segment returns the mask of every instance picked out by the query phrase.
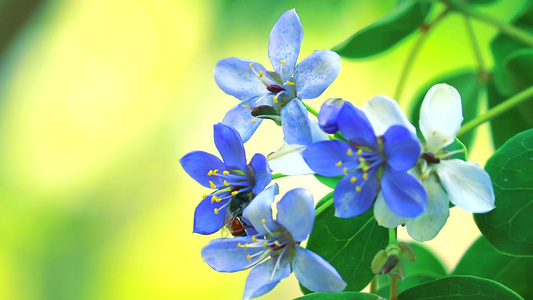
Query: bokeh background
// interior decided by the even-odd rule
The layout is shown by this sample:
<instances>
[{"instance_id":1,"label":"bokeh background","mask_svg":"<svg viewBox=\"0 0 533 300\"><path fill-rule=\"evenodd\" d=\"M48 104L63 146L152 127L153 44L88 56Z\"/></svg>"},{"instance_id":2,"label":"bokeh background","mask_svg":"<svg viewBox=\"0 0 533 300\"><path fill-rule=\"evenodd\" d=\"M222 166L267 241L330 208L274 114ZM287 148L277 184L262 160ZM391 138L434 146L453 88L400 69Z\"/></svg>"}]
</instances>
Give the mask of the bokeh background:
<instances>
[{"instance_id":1,"label":"bokeh background","mask_svg":"<svg viewBox=\"0 0 533 300\"><path fill-rule=\"evenodd\" d=\"M179 158L189 151L200 150L216 153L212 138L212 128L237 101L216 88L211 69L218 60L232 56L251 59L268 66L267 47L270 28L284 11L295 7L300 15L305 34L300 59L319 49L330 48L392 10L396 1L335 0L330 1L220 0L146 0L124 1L85 0L53 1L22 0L0 2L0 294L0 299L236 299L241 297L247 272L224 274L213 271L201 260L200 250L212 237L192 234L193 212L205 189L188 177L179 164ZM317 109L328 97L342 97L359 105L377 93L392 96L407 54L414 40L412 36L391 51L363 61L343 60L340 76L320 98L306 102ZM405 88L402 104L407 110L417 90L431 78L461 67L475 66L475 60L460 17L451 14L431 34L424 46ZM470 215L454 207L448 223L437 238L425 244L436 252L450 270L479 233ZM267 154L281 147L281 130L271 122L266 122L246 145L249 156L257 152ZM485 125L479 129L475 146L469 151L470 159L483 165L493 151ZM299 186L311 188L318 200L329 191L310 176L280 179L281 192ZM483 12L508 21L521 1L507 0L480 7ZM301 295L292 275L262 299L288 299ZM481 45L486 45L495 33L493 28L474 22L474 27ZM488 66L492 65L489 49L483 46L483 55ZM400 236L409 239L401 229Z\"/></svg>"}]
</instances>

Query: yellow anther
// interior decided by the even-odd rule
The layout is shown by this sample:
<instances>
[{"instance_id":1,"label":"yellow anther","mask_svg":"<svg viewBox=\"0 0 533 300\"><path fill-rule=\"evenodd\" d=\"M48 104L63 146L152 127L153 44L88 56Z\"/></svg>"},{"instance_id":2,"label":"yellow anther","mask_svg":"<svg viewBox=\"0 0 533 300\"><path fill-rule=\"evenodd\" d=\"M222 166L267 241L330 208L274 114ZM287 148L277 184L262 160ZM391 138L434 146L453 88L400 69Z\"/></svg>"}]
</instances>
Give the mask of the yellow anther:
<instances>
[{"instance_id":1,"label":"yellow anther","mask_svg":"<svg viewBox=\"0 0 533 300\"><path fill-rule=\"evenodd\" d=\"M226 175L230 173L229 171L223 171L223 175Z\"/></svg>"},{"instance_id":2,"label":"yellow anther","mask_svg":"<svg viewBox=\"0 0 533 300\"><path fill-rule=\"evenodd\" d=\"M219 202L223 199L221 198L216 198L215 201L217 202Z\"/></svg>"},{"instance_id":3,"label":"yellow anther","mask_svg":"<svg viewBox=\"0 0 533 300\"><path fill-rule=\"evenodd\" d=\"M434 130L432 133L433 135L437 135L438 131Z\"/></svg>"},{"instance_id":4,"label":"yellow anther","mask_svg":"<svg viewBox=\"0 0 533 300\"><path fill-rule=\"evenodd\" d=\"M263 71L260 71L259 76L259 77L263 77Z\"/></svg>"},{"instance_id":5,"label":"yellow anther","mask_svg":"<svg viewBox=\"0 0 533 300\"><path fill-rule=\"evenodd\" d=\"M216 170L213 170L213 175L219 175L217 174L218 170L219 169L214 169Z\"/></svg>"},{"instance_id":6,"label":"yellow anther","mask_svg":"<svg viewBox=\"0 0 533 300\"><path fill-rule=\"evenodd\" d=\"M211 170L206 174L209 176L213 175L213 170Z\"/></svg>"},{"instance_id":7,"label":"yellow anther","mask_svg":"<svg viewBox=\"0 0 533 300\"><path fill-rule=\"evenodd\" d=\"M253 70L253 63L250 63L249 67Z\"/></svg>"},{"instance_id":8,"label":"yellow anther","mask_svg":"<svg viewBox=\"0 0 533 300\"><path fill-rule=\"evenodd\" d=\"M363 176L362 176L364 180L368 180L368 173L363 173Z\"/></svg>"},{"instance_id":9,"label":"yellow anther","mask_svg":"<svg viewBox=\"0 0 533 300\"><path fill-rule=\"evenodd\" d=\"M209 181L210 187L213 189L217 188L216 187L216 185L211 181Z\"/></svg>"},{"instance_id":10,"label":"yellow anther","mask_svg":"<svg viewBox=\"0 0 533 300\"><path fill-rule=\"evenodd\" d=\"M203 194L202 197L204 199L206 199L207 195L208 194Z\"/></svg>"},{"instance_id":11,"label":"yellow anther","mask_svg":"<svg viewBox=\"0 0 533 300\"><path fill-rule=\"evenodd\" d=\"M247 250L247 243L245 243L243 247L244 250Z\"/></svg>"},{"instance_id":12,"label":"yellow anther","mask_svg":"<svg viewBox=\"0 0 533 300\"><path fill-rule=\"evenodd\" d=\"M354 155L353 154L353 152L351 148L350 147L347 151L347 155L350 156Z\"/></svg>"},{"instance_id":13,"label":"yellow anther","mask_svg":"<svg viewBox=\"0 0 533 300\"><path fill-rule=\"evenodd\" d=\"M235 191L231 192L232 195L235 196L238 194L238 191Z\"/></svg>"},{"instance_id":14,"label":"yellow anther","mask_svg":"<svg viewBox=\"0 0 533 300\"><path fill-rule=\"evenodd\" d=\"M344 167L343 170L344 175L347 175L347 167Z\"/></svg>"},{"instance_id":15,"label":"yellow anther","mask_svg":"<svg viewBox=\"0 0 533 300\"><path fill-rule=\"evenodd\" d=\"M238 243L237 246L239 248L242 246L241 243Z\"/></svg>"},{"instance_id":16,"label":"yellow anther","mask_svg":"<svg viewBox=\"0 0 533 300\"><path fill-rule=\"evenodd\" d=\"M284 64L287 62L283 60L282 61L281 59L281 63Z\"/></svg>"},{"instance_id":17,"label":"yellow anther","mask_svg":"<svg viewBox=\"0 0 533 300\"><path fill-rule=\"evenodd\" d=\"M228 184L227 180L224 180L223 184L226 186L229 186L229 182Z\"/></svg>"},{"instance_id":18,"label":"yellow anther","mask_svg":"<svg viewBox=\"0 0 533 300\"><path fill-rule=\"evenodd\" d=\"M369 169L369 167L367 166L365 166L362 168L364 172L367 172Z\"/></svg>"},{"instance_id":19,"label":"yellow anther","mask_svg":"<svg viewBox=\"0 0 533 300\"><path fill-rule=\"evenodd\" d=\"M361 155L363 151L361 150L363 149L359 149L356 154L359 155Z\"/></svg>"},{"instance_id":20,"label":"yellow anther","mask_svg":"<svg viewBox=\"0 0 533 300\"><path fill-rule=\"evenodd\" d=\"M264 241L263 245L265 248L268 244L268 242L266 241Z\"/></svg>"},{"instance_id":21,"label":"yellow anther","mask_svg":"<svg viewBox=\"0 0 533 300\"><path fill-rule=\"evenodd\" d=\"M350 184L351 182L352 184L356 182L356 177L352 177L350 180Z\"/></svg>"},{"instance_id":22,"label":"yellow anther","mask_svg":"<svg viewBox=\"0 0 533 300\"><path fill-rule=\"evenodd\" d=\"M286 81L285 84L290 85L295 85L295 83L288 81Z\"/></svg>"},{"instance_id":23,"label":"yellow anther","mask_svg":"<svg viewBox=\"0 0 533 300\"><path fill-rule=\"evenodd\" d=\"M211 199L211 204L213 204L216 200L216 196L213 195Z\"/></svg>"},{"instance_id":24,"label":"yellow anther","mask_svg":"<svg viewBox=\"0 0 533 300\"><path fill-rule=\"evenodd\" d=\"M274 94L273 98L273 102L275 103L278 103L277 95L276 97Z\"/></svg>"},{"instance_id":25,"label":"yellow anther","mask_svg":"<svg viewBox=\"0 0 533 300\"><path fill-rule=\"evenodd\" d=\"M361 187L360 186L356 186L356 191L359 192L361 191Z\"/></svg>"},{"instance_id":26,"label":"yellow anther","mask_svg":"<svg viewBox=\"0 0 533 300\"><path fill-rule=\"evenodd\" d=\"M442 140L444 141L443 142L445 143L449 140L446 138Z\"/></svg>"},{"instance_id":27,"label":"yellow anther","mask_svg":"<svg viewBox=\"0 0 533 300\"><path fill-rule=\"evenodd\" d=\"M261 221L262 224L265 224L266 222L265 218L264 220L263 218Z\"/></svg>"},{"instance_id":28,"label":"yellow anther","mask_svg":"<svg viewBox=\"0 0 533 300\"><path fill-rule=\"evenodd\" d=\"M280 246L280 243L276 240L275 239L274 243L276 246Z\"/></svg>"},{"instance_id":29,"label":"yellow anther","mask_svg":"<svg viewBox=\"0 0 533 300\"><path fill-rule=\"evenodd\" d=\"M218 208L214 208L215 215L216 214L220 213L219 212Z\"/></svg>"},{"instance_id":30,"label":"yellow anther","mask_svg":"<svg viewBox=\"0 0 533 300\"><path fill-rule=\"evenodd\" d=\"M251 123L256 123L256 121L257 120L253 119L252 118Z\"/></svg>"},{"instance_id":31,"label":"yellow anther","mask_svg":"<svg viewBox=\"0 0 533 300\"><path fill-rule=\"evenodd\" d=\"M366 160L362 157L359 157L359 159L360 163L364 163L365 161Z\"/></svg>"},{"instance_id":32,"label":"yellow anther","mask_svg":"<svg viewBox=\"0 0 533 300\"><path fill-rule=\"evenodd\" d=\"M247 255L247 259L250 263L251 261L251 256L249 255Z\"/></svg>"},{"instance_id":33,"label":"yellow anther","mask_svg":"<svg viewBox=\"0 0 533 300\"><path fill-rule=\"evenodd\" d=\"M342 161L340 161L336 163L336 166L339 167L342 165Z\"/></svg>"},{"instance_id":34,"label":"yellow anther","mask_svg":"<svg viewBox=\"0 0 533 300\"><path fill-rule=\"evenodd\" d=\"M254 236L252 236L252 240L253 242L257 242L258 241L256 237Z\"/></svg>"},{"instance_id":35,"label":"yellow anther","mask_svg":"<svg viewBox=\"0 0 533 300\"><path fill-rule=\"evenodd\" d=\"M242 270L246 270L246 267L242 267Z\"/></svg>"}]
</instances>

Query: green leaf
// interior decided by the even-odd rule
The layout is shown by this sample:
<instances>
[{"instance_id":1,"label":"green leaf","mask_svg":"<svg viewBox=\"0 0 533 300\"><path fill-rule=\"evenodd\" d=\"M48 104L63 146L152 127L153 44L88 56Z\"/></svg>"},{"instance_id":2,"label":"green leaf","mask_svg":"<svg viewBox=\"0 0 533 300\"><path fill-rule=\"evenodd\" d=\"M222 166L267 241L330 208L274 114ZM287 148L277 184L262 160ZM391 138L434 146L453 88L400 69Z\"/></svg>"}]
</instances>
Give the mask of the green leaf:
<instances>
[{"instance_id":1,"label":"green leaf","mask_svg":"<svg viewBox=\"0 0 533 300\"><path fill-rule=\"evenodd\" d=\"M373 216L372 208L365 213L352 218L338 218L334 216L334 205L327 208L320 214L315 219L313 230L308 240L307 249L311 250L329 262L340 274L347 284L345 291L360 291L370 283L374 276L370 268L371 263L376 253L380 250L385 248L388 243L388 229L379 226ZM301 286L303 294L311 292Z\"/></svg>"},{"instance_id":2,"label":"green leaf","mask_svg":"<svg viewBox=\"0 0 533 300\"><path fill-rule=\"evenodd\" d=\"M315 206L315 209L317 209L328 201L332 199L334 191L331 191L331 192L327 194L320 200L318 202Z\"/></svg>"},{"instance_id":3,"label":"green leaf","mask_svg":"<svg viewBox=\"0 0 533 300\"><path fill-rule=\"evenodd\" d=\"M533 273L530 271L533 270L533 258L524 258L506 255L498 251L489 243L485 237L481 236L466 252L459 262L452 274L455 275L471 275L489 279L496 281L504 285L513 290L525 298L533 296Z\"/></svg>"},{"instance_id":4,"label":"green leaf","mask_svg":"<svg viewBox=\"0 0 533 300\"><path fill-rule=\"evenodd\" d=\"M491 177L496 198L495 209L485 214L475 214L474 219L482 234L487 238L490 243L500 251L508 254L520 256L533 256L533 217L533 163L533 128L517 135L509 140L495 152L493 156L487 161L485 169Z\"/></svg>"},{"instance_id":5,"label":"green leaf","mask_svg":"<svg viewBox=\"0 0 533 300\"><path fill-rule=\"evenodd\" d=\"M404 0L399 2L397 7L394 11L378 21L359 31L343 42L332 49L340 55L349 58L363 58L378 54L390 48L409 35L423 24L431 8L431 3L414 0Z\"/></svg>"},{"instance_id":6,"label":"green leaf","mask_svg":"<svg viewBox=\"0 0 533 300\"><path fill-rule=\"evenodd\" d=\"M303 296L295 299L296 300L300 300L298 299L305 300L343 300L377 300L379 296L372 294L367 293L351 292L344 292L340 293L315 293Z\"/></svg>"},{"instance_id":7,"label":"green leaf","mask_svg":"<svg viewBox=\"0 0 533 300\"><path fill-rule=\"evenodd\" d=\"M427 248L421 244L417 243L408 243L414 250L416 257L416 262L410 262L406 260L403 260L404 266L406 273L406 277L404 280L398 281L398 291L401 292L410 288L421 284L425 282L446 276L446 271L440 260ZM382 275L378 275L378 295L387 299L390 297L390 281L389 276Z\"/></svg>"},{"instance_id":8,"label":"green leaf","mask_svg":"<svg viewBox=\"0 0 533 300\"><path fill-rule=\"evenodd\" d=\"M533 69L533 49L522 49L520 50L516 50L506 57L499 71L494 74L494 81L498 89L503 96L509 97L529 87L533 84L533 72L530 71Z\"/></svg>"},{"instance_id":9,"label":"green leaf","mask_svg":"<svg viewBox=\"0 0 533 300\"><path fill-rule=\"evenodd\" d=\"M398 298L400 300L434 300L436 299L455 300L523 300L518 294L497 282L472 276L449 276L425 283L407 290L401 293Z\"/></svg>"},{"instance_id":10,"label":"green leaf","mask_svg":"<svg viewBox=\"0 0 533 300\"><path fill-rule=\"evenodd\" d=\"M28 20L35 12L46 1L38 0L8 0L0 2L0 28L3 28L0 32L0 57L2 57L10 43L17 35L26 24Z\"/></svg>"},{"instance_id":11,"label":"green leaf","mask_svg":"<svg viewBox=\"0 0 533 300\"><path fill-rule=\"evenodd\" d=\"M499 0L468 0L467 2L471 4L486 4L493 3Z\"/></svg>"},{"instance_id":12,"label":"green leaf","mask_svg":"<svg viewBox=\"0 0 533 300\"><path fill-rule=\"evenodd\" d=\"M335 188L337 184L344 176L328 177L323 176L316 174L314 174L314 175L320 182L329 187L333 189L335 189Z\"/></svg>"}]
</instances>

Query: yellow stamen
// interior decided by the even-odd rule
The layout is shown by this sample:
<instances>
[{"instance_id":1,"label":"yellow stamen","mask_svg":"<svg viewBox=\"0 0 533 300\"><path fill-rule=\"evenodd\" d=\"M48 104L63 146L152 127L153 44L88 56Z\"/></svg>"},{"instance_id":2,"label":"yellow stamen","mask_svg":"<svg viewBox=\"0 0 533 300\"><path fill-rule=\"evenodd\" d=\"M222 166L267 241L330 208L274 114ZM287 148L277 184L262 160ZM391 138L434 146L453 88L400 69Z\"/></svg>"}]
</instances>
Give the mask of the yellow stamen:
<instances>
[{"instance_id":1,"label":"yellow stamen","mask_svg":"<svg viewBox=\"0 0 533 300\"><path fill-rule=\"evenodd\" d=\"M253 119L252 118L251 123L256 123L256 121L257 120Z\"/></svg>"},{"instance_id":2,"label":"yellow stamen","mask_svg":"<svg viewBox=\"0 0 533 300\"><path fill-rule=\"evenodd\" d=\"M213 170L211 170L206 174L209 176L213 175Z\"/></svg>"},{"instance_id":3,"label":"yellow stamen","mask_svg":"<svg viewBox=\"0 0 533 300\"><path fill-rule=\"evenodd\" d=\"M265 218L264 220L263 218L261 221L262 224L265 224L266 222Z\"/></svg>"},{"instance_id":4,"label":"yellow stamen","mask_svg":"<svg viewBox=\"0 0 533 300\"><path fill-rule=\"evenodd\" d=\"M356 177L352 177L350 180L350 181L352 184L356 182Z\"/></svg>"},{"instance_id":5,"label":"yellow stamen","mask_svg":"<svg viewBox=\"0 0 533 300\"><path fill-rule=\"evenodd\" d=\"M247 255L247 259L250 263L251 261L251 256L249 255Z\"/></svg>"},{"instance_id":6,"label":"yellow stamen","mask_svg":"<svg viewBox=\"0 0 533 300\"><path fill-rule=\"evenodd\" d=\"M291 85L295 85L295 83L288 81L286 81L285 84Z\"/></svg>"},{"instance_id":7,"label":"yellow stamen","mask_svg":"<svg viewBox=\"0 0 533 300\"><path fill-rule=\"evenodd\" d=\"M362 157L359 157L359 159L360 163L364 163L365 161L366 160Z\"/></svg>"},{"instance_id":8,"label":"yellow stamen","mask_svg":"<svg viewBox=\"0 0 533 300\"><path fill-rule=\"evenodd\" d=\"M243 247L244 250L247 250L247 243L245 243Z\"/></svg>"},{"instance_id":9,"label":"yellow stamen","mask_svg":"<svg viewBox=\"0 0 533 300\"><path fill-rule=\"evenodd\" d=\"M263 77L263 71L260 71L259 76L259 77Z\"/></svg>"},{"instance_id":10,"label":"yellow stamen","mask_svg":"<svg viewBox=\"0 0 533 300\"><path fill-rule=\"evenodd\" d=\"M443 142L445 143L449 140L446 138L442 140L444 141Z\"/></svg>"},{"instance_id":11,"label":"yellow stamen","mask_svg":"<svg viewBox=\"0 0 533 300\"><path fill-rule=\"evenodd\" d=\"M216 187L216 185L211 181L209 181L210 187L213 189L217 188Z\"/></svg>"},{"instance_id":12,"label":"yellow stamen","mask_svg":"<svg viewBox=\"0 0 533 300\"><path fill-rule=\"evenodd\" d=\"M218 208L214 208L215 215L216 214L220 213L219 212Z\"/></svg>"},{"instance_id":13,"label":"yellow stamen","mask_svg":"<svg viewBox=\"0 0 533 300\"><path fill-rule=\"evenodd\" d=\"M268 244L268 242L266 241L264 241L263 245L265 248Z\"/></svg>"},{"instance_id":14,"label":"yellow stamen","mask_svg":"<svg viewBox=\"0 0 533 300\"><path fill-rule=\"evenodd\" d=\"M364 180L368 180L368 174L366 173L364 173L362 177L363 177Z\"/></svg>"},{"instance_id":15,"label":"yellow stamen","mask_svg":"<svg viewBox=\"0 0 533 300\"><path fill-rule=\"evenodd\" d=\"M344 167L343 170L344 175L347 175L347 167Z\"/></svg>"},{"instance_id":16,"label":"yellow stamen","mask_svg":"<svg viewBox=\"0 0 533 300\"><path fill-rule=\"evenodd\" d=\"M339 167L342 165L342 161L340 161L336 163L336 166Z\"/></svg>"},{"instance_id":17,"label":"yellow stamen","mask_svg":"<svg viewBox=\"0 0 533 300\"><path fill-rule=\"evenodd\" d=\"M241 243L238 243L237 246L239 248L242 246Z\"/></svg>"},{"instance_id":18,"label":"yellow stamen","mask_svg":"<svg viewBox=\"0 0 533 300\"><path fill-rule=\"evenodd\" d=\"M369 167L367 166L365 166L362 168L364 172L367 172L369 169Z\"/></svg>"},{"instance_id":19,"label":"yellow stamen","mask_svg":"<svg viewBox=\"0 0 533 300\"><path fill-rule=\"evenodd\" d=\"M253 70L253 63L250 63L249 67Z\"/></svg>"},{"instance_id":20,"label":"yellow stamen","mask_svg":"<svg viewBox=\"0 0 533 300\"><path fill-rule=\"evenodd\" d=\"M213 175L219 175L217 174L218 170L219 169L214 169L216 170L213 170Z\"/></svg>"},{"instance_id":21,"label":"yellow stamen","mask_svg":"<svg viewBox=\"0 0 533 300\"><path fill-rule=\"evenodd\" d=\"M281 63L284 64L287 62L283 60L282 61L281 59Z\"/></svg>"},{"instance_id":22,"label":"yellow stamen","mask_svg":"<svg viewBox=\"0 0 533 300\"><path fill-rule=\"evenodd\" d=\"M224 180L223 184L227 186L229 186L229 182L228 184L227 180Z\"/></svg>"},{"instance_id":23,"label":"yellow stamen","mask_svg":"<svg viewBox=\"0 0 533 300\"><path fill-rule=\"evenodd\" d=\"M352 156L353 154L353 152L351 148L350 147L347 151L347 155Z\"/></svg>"},{"instance_id":24,"label":"yellow stamen","mask_svg":"<svg viewBox=\"0 0 533 300\"><path fill-rule=\"evenodd\" d=\"M276 96L274 94L273 98L273 102L275 103L278 103L278 100Z\"/></svg>"},{"instance_id":25,"label":"yellow stamen","mask_svg":"<svg viewBox=\"0 0 533 300\"><path fill-rule=\"evenodd\" d=\"M212 204L216 201L216 197L214 194L211 199L211 204Z\"/></svg>"},{"instance_id":26,"label":"yellow stamen","mask_svg":"<svg viewBox=\"0 0 533 300\"><path fill-rule=\"evenodd\" d=\"M223 175L226 175L230 173L229 171L225 171L224 170Z\"/></svg>"},{"instance_id":27,"label":"yellow stamen","mask_svg":"<svg viewBox=\"0 0 533 300\"><path fill-rule=\"evenodd\" d=\"M360 186L356 186L356 190L357 192L361 192L361 187Z\"/></svg>"},{"instance_id":28,"label":"yellow stamen","mask_svg":"<svg viewBox=\"0 0 533 300\"><path fill-rule=\"evenodd\" d=\"M203 194L202 197L204 199L206 199L207 195L208 194Z\"/></svg>"},{"instance_id":29,"label":"yellow stamen","mask_svg":"<svg viewBox=\"0 0 533 300\"><path fill-rule=\"evenodd\" d=\"M234 191L230 193L234 196L235 196L239 193L236 191Z\"/></svg>"},{"instance_id":30,"label":"yellow stamen","mask_svg":"<svg viewBox=\"0 0 533 300\"><path fill-rule=\"evenodd\" d=\"M246 267L242 267L242 270L246 270Z\"/></svg>"},{"instance_id":31,"label":"yellow stamen","mask_svg":"<svg viewBox=\"0 0 533 300\"><path fill-rule=\"evenodd\" d=\"M280 243L276 240L275 239L274 243L276 246L280 246Z\"/></svg>"},{"instance_id":32,"label":"yellow stamen","mask_svg":"<svg viewBox=\"0 0 533 300\"><path fill-rule=\"evenodd\" d=\"M257 242L257 238L254 236L252 236L252 240L253 242Z\"/></svg>"},{"instance_id":33,"label":"yellow stamen","mask_svg":"<svg viewBox=\"0 0 533 300\"><path fill-rule=\"evenodd\" d=\"M359 155L361 155L363 151L361 150L363 149L359 149L356 154Z\"/></svg>"}]
</instances>

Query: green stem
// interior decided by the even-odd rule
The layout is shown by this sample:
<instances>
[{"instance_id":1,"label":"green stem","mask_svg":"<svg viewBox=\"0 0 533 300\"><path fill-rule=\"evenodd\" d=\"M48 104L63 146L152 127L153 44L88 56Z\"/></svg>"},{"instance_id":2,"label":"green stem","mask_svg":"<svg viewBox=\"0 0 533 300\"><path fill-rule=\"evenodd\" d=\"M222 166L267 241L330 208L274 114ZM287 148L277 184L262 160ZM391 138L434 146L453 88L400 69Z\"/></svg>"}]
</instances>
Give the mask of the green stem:
<instances>
[{"instance_id":1,"label":"green stem","mask_svg":"<svg viewBox=\"0 0 533 300\"><path fill-rule=\"evenodd\" d=\"M275 173L277 174L272 174L272 180L274 180L280 178L287 177L288 175L281 174L279 173Z\"/></svg>"},{"instance_id":2,"label":"green stem","mask_svg":"<svg viewBox=\"0 0 533 300\"><path fill-rule=\"evenodd\" d=\"M332 197L316 209L315 213L315 217L321 214L322 212L333 204L333 195L334 191L333 191L329 193L323 198L329 197L327 196Z\"/></svg>"},{"instance_id":3,"label":"green stem","mask_svg":"<svg viewBox=\"0 0 533 300\"><path fill-rule=\"evenodd\" d=\"M370 284L370 287L369 291L372 295L373 294L377 295L377 288L378 290L377 283L377 276L375 276L372 280Z\"/></svg>"},{"instance_id":4,"label":"green stem","mask_svg":"<svg viewBox=\"0 0 533 300\"><path fill-rule=\"evenodd\" d=\"M397 244L396 229L397 228L389 228L389 244Z\"/></svg>"},{"instance_id":5,"label":"green stem","mask_svg":"<svg viewBox=\"0 0 533 300\"><path fill-rule=\"evenodd\" d=\"M395 276L390 276L390 300L397 300L398 292L398 288L397 277Z\"/></svg>"},{"instance_id":6,"label":"green stem","mask_svg":"<svg viewBox=\"0 0 533 300\"><path fill-rule=\"evenodd\" d=\"M306 107L309 112L317 117L318 117L318 112L302 101L302 102Z\"/></svg>"},{"instance_id":7,"label":"green stem","mask_svg":"<svg viewBox=\"0 0 533 300\"><path fill-rule=\"evenodd\" d=\"M472 120L461 127L456 136L460 136L472 130L485 122L490 120L507 111L513 108L517 105L527 100L531 100L533 97L533 86L531 86L494 107L488 111Z\"/></svg>"},{"instance_id":8,"label":"green stem","mask_svg":"<svg viewBox=\"0 0 533 300\"><path fill-rule=\"evenodd\" d=\"M481 50L477 41L470 18L468 15L464 15L464 18L466 30L472 45L473 52L478 65L478 73L481 74L485 74L485 70L486 70Z\"/></svg>"}]
</instances>

